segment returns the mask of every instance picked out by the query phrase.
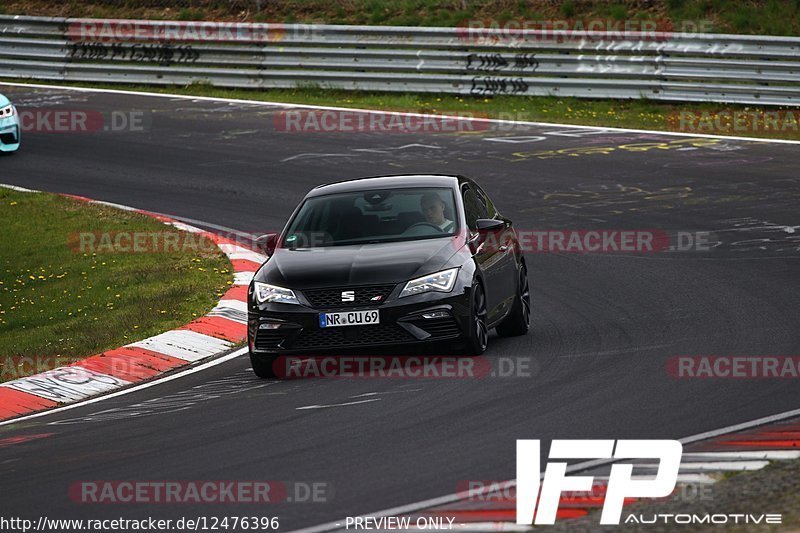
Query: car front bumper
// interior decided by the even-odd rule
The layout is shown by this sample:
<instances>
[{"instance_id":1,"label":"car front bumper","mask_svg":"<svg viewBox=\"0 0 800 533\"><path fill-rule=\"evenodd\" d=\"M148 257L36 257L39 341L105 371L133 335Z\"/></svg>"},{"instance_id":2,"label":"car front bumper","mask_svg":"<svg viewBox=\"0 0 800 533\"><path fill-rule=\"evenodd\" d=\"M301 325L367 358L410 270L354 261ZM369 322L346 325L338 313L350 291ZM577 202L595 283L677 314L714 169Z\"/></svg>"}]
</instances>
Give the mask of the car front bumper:
<instances>
[{"instance_id":1,"label":"car front bumper","mask_svg":"<svg viewBox=\"0 0 800 533\"><path fill-rule=\"evenodd\" d=\"M389 300L381 305L365 305L318 309L304 305L284 304L264 304L257 306L251 302L248 309L248 344L252 354L305 354L354 348L415 345L443 341L451 341L465 336L470 329L470 297L468 288L458 286L450 293L433 292ZM368 310L380 310L380 324L320 328L319 313ZM423 314L437 313L433 318L424 318Z\"/></svg>"}]
</instances>

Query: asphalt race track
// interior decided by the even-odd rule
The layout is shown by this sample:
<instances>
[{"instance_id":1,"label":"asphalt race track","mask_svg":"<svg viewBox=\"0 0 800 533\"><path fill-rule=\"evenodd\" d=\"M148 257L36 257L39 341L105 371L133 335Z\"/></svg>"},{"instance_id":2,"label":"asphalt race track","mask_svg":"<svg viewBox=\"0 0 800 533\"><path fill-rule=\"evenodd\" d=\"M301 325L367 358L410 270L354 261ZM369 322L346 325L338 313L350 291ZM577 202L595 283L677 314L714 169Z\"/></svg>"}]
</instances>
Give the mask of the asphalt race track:
<instances>
[{"instance_id":1,"label":"asphalt race track","mask_svg":"<svg viewBox=\"0 0 800 533\"><path fill-rule=\"evenodd\" d=\"M306 191L321 183L367 175L416 172L463 173L478 179L498 206L520 229L659 229L668 232L711 232L710 250L656 253L528 254L534 313L531 334L518 339L491 338L487 358L529 361L530 375L476 379L303 379L266 383L252 376L245 356L207 370L116 398L0 428L0 488L3 506L18 516L64 518L220 516L231 515L279 516L283 532L455 492L465 480L512 479L515 471L515 438L679 438L799 407L796 379L675 379L665 368L675 355L800 355L800 228L797 219L800 191L797 145L719 139L702 141L666 135L527 126L508 131L453 133L292 133L276 131L274 117L281 107L3 86L2 91L23 110L144 111L145 131L77 133L25 133L20 153L0 159L0 181L25 187L82 195L248 232L278 230ZM80 505L69 498L70 485L84 480L257 480L328 484L328 502L255 505ZM300 407L351 404L312 410ZM496 141L512 135L517 142Z\"/></svg>"}]
</instances>

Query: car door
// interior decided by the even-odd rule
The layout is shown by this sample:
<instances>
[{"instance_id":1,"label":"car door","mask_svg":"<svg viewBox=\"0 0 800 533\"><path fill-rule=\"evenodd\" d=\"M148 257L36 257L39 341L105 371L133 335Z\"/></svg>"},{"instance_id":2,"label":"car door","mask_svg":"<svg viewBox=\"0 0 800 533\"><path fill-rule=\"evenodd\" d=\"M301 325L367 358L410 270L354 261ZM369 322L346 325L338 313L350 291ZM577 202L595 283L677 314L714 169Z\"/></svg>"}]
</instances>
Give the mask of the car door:
<instances>
[{"instance_id":1,"label":"car door","mask_svg":"<svg viewBox=\"0 0 800 533\"><path fill-rule=\"evenodd\" d=\"M498 258L500 277L499 295L500 300L501 312L505 313L510 307L516 294L518 273L514 230L511 222L500 214L487 194L477 184L473 184L480 201L485 205L490 218L504 221L506 227L495 237L497 249L503 255Z\"/></svg>"},{"instance_id":2,"label":"car door","mask_svg":"<svg viewBox=\"0 0 800 533\"><path fill-rule=\"evenodd\" d=\"M476 248L473 244L473 257L478 269L482 272L487 306L487 321L491 323L502 315L503 311L501 304L503 299L502 260L503 252L491 242L480 243L481 237L477 229L477 220L489 217L487 206L481 199L475 188L466 182L461 188L462 201L469 234L468 241L479 244Z\"/></svg>"}]
</instances>

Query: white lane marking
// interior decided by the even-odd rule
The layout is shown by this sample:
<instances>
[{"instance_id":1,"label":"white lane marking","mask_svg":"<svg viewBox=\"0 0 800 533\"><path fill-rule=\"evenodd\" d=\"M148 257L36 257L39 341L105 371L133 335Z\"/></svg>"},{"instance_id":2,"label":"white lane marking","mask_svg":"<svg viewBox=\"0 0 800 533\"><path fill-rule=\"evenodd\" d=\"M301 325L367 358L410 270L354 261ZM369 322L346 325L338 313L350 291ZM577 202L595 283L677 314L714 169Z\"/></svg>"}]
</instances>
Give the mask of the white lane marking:
<instances>
[{"instance_id":1,"label":"white lane marking","mask_svg":"<svg viewBox=\"0 0 800 533\"><path fill-rule=\"evenodd\" d=\"M130 382L110 375L93 371L76 365L77 366L66 366L47 371L28 377L20 378L0 385L9 388L35 395L42 398L57 402L77 401L130 384Z\"/></svg>"},{"instance_id":2,"label":"white lane marking","mask_svg":"<svg viewBox=\"0 0 800 533\"><path fill-rule=\"evenodd\" d=\"M389 394L401 394L411 392L416 392L424 389L407 389L409 390L393 391L371 392L350 396L350 398L358 398L362 397L375 396Z\"/></svg>"},{"instance_id":3,"label":"white lane marking","mask_svg":"<svg viewBox=\"0 0 800 533\"><path fill-rule=\"evenodd\" d=\"M312 405L300 407L296 408L296 410L304 410L321 409L355 405L373 402L382 400L379 398L373 398L359 401L324 405Z\"/></svg>"},{"instance_id":4,"label":"white lane marking","mask_svg":"<svg viewBox=\"0 0 800 533\"><path fill-rule=\"evenodd\" d=\"M716 483L717 479L706 474L698 473L685 474L679 473L677 477L678 483L693 484L711 484Z\"/></svg>"},{"instance_id":5,"label":"white lane marking","mask_svg":"<svg viewBox=\"0 0 800 533\"><path fill-rule=\"evenodd\" d=\"M143 348L173 357L192 362L220 353L232 347L234 343L189 330L172 330L126 346Z\"/></svg>"},{"instance_id":6,"label":"white lane marking","mask_svg":"<svg viewBox=\"0 0 800 533\"><path fill-rule=\"evenodd\" d=\"M201 229L182 222L167 222L165 223L176 228L177 229L196 234L203 233L207 233Z\"/></svg>"},{"instance_id":7,"label":"white lane marking","mask_svg":"<svg viewBox=\"0 0 800 533\"><path fill-rule=\"evenodd\" d=\"M397 147L386 147L381 149L359 148L353 148L352 151L357 151L377 153L385 153L396 150L403 150L407 148L422 148L435 149L440 150L445 148L435 145L428 145L416 143L411 143L413 144L408 144Z\"/></svg>"},{"instance_id":8,"label":"white lane marking","mask_svg":"<svg viewBox=\"0 0 800 533\"><path fill-rule=\"evenodd\" d=\"M1 187L13 190L20 192L36 193L40 192L40 191L21 187L8 184L0 184L0 188Z\"/></svg>"},{"instance_id":9,"label":"white lane marking","mask_svg":"<svg viewBox=\"0 0 800 533\"><path fill-rule=\"evenodd\" d=\"M779 144L800 144L799 140L777 139L768 139L751 137L728 136L652 130L582 125L527 121L519 121L484 118L466 118L462 116L438 115L357 108L251 100L213 97L209 97L133 91L118 89L104 89L10 82L0 82L0 85L49 89L66 90L80 92L91 92L188 100L231 103L252 105L256 106L345 111L378 114L391 114L399 116L426 118L449 118L455 120L469 120L477 122L505 124L516 124L573 129L594 130L606 130L612 132L637 133L655 134L669 136L703 138L711 138Z\"/></svg>"},{"instance_id":10,"label":"white lane marking","mask_svg":"<svg viewBox=\"0 0 800 533\"><path fill-rule=\"evenodd\" d=\"M306 159L310 158L331 157L348 157L348 154L328 153L302 153L281 160L281 162L285 162L293 160Z\"/></svg>"},{"instance_id":11,"label":"white lane marking","mask_svg":"<svg viewBox=\"0 0 800 533\"><path fill-rule=\"evenodd\" d=\"M191 218L175 215L160 213L155 213L157 214L192 224L198 225L223 232L233 235L244 237L250 239L259 235L238 230L233 228Z\"/></svg>"},{"instance_id":12,"label":"white lane marking","mask_svg":"<svg viewBox=\"0 0 800 533\"><path fill-rule=\"evenodd\" d=\"M719 481L719 476L714 476L700 472L693 472L691 473L679 473L677 477L677 483L690 485L697 484L706 484L708 485L713 484ZM651 480L655 479L655 475L648 477ZM646 479L646 476L642 476L642 479ZM631 477L635 480L635 475Z\"/></svg>"},{"instance_id":13,"label":"white lane marking","mask_svg":"<svg viewBox=\"0 0 800 533\"><path fill-rule=\"evenodd\" d=\"M0 422L0 426L14 424L37 418L54 414L92 404L135 392L171 381L222 364L242 355L249 350L245 347L226 355L198 365L168 376L158 378L151 381L120 390L116 392L82 401L53 409L31 414L5 421Z\"/></svg>"},{"instance_id":14,"label":"white lane marking","mask_svg":"<svg viewBox=\"0 0 800 533\"><path fill-rule=\"evenodd\" d=\"M111 202L102 201L98 200L93 200L92 203L103 205L107 206L126 211L137 211L139 209L128 206ZM187 226L187 228L192 228L185 231L200 231L195 228L190 227L192 226Z\"/></svg>"},{"instance_id":15,"label":"white lane marking","mask_svg":"<svg viewBox=\"0 0 800 533\"><path fill-rule=\"evenodd\" d=\"M698 434L679 439L684 445L690 443L744 430L800 416L800 409L792 410ZM434 498L361 515L361 517L376 517L406 514L475 497L475 492L468 490ZM341 529L344 519L338 521L325 523L315 526L290 531L287 533L319 533ZM567 467L566 471L570 473L609 464L614 461L607 459L598 459L575 464ZM510 480L500 483L505 487L516 487L516 480Z\"/></svg>"},{"instance_id":16,"label":"white lane marking","mask_svg":"<svg viewBox=\"0 0 800 533\"><path fill-rule=\"evenodd\" d=\"M712 484L717 483L718 479L702 473L679 473L677 479L678 483L691 484ZM655 479L655 475L632 475L631 480L651 480ZM604 476L593 476L596 481L608 481L610 476L606 475Z\"/></svg>"},{"instance_id":17,"label":"white lane marking","mask_svg":"<svg viewBox=\"0 0 800 533\"><path fill-rule=\"evenodd\" d=\"M702 433L681 439L679 440L685 445L691 443L716 437L764 425L783 420L800 416L800 408L773 415L729 426L723 428Z\"/></svg>"},{"instance_id":18,"label":"white lane marking","mask_svg":"<svg viewBox=\"0 0 800 533\"><path fill-rule=\"evenodd\" d=\"M721 461L699 462L682 462L680 466L680 472L702 472L725 471L745 471L758 470L768 465L770 461L762 460L752 460L750 461ZM635 464L634 468L638 470L652 470L657 471L660 465L656 463L645 463L641 464Z\"/></svg>"},{"instance_id":19,"label":"white lane marking","mask_svg":"<svg viewBox=\"0 0 800 533\"><path fill-rule=\"evenodd\" d=\"M756 460L760 459L771 460L790 460L800 458L800 450L766 450L764 451L721 452L706 452L684 453L682 458L715 459L729 459Z\"/></svg>"},{"instance_id":20,"label":"white lane marking","mask_svg":"<svg viewBox=\"0 0 800 533\"><path fill-rule=\"evenodd\" d=\"M754 460L750 461L723 461L701 462L691 462L681 463L680 468L681 472L691 471L698 472L723 471L747 471L760 470L769 464L769 461L763 460L759 461ZM659 465L652 465L653 469L657 470Z\"/></svg>"}]
</instances>

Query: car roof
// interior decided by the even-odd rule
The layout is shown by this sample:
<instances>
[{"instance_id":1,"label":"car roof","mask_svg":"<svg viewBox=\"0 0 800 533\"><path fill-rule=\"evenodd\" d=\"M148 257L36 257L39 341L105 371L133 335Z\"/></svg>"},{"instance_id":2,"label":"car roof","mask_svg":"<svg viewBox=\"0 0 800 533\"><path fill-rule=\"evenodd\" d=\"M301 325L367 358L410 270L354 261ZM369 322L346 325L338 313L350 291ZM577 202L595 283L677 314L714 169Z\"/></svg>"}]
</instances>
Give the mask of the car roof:
<instances>
[{"instance_id":1,"label":"car roof","mask_svg":"<svg viewBox=\"0 0 800 533\"><path fill-rule=\"evenodd\" d=\"M403 174L399 175L375 176L354 179L321 185L309 192L307 197L318 196L340 193L366 190L417 187L446 187L451 188L456 187L461 177L456 175L432 174Z\"/></svg>"}]
</instances>

